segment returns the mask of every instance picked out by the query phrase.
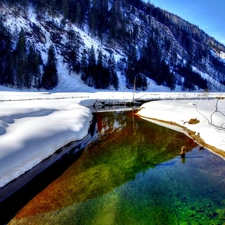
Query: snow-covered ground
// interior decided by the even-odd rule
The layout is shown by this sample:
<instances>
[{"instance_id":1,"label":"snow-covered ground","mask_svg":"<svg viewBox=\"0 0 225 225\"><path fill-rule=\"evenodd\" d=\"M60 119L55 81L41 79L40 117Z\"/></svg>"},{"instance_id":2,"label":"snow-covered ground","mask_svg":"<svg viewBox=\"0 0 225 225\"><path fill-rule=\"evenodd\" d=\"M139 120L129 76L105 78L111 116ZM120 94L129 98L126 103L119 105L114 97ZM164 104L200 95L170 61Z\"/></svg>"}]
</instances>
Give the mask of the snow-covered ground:
<instances>
[{"instance_id":1,"label":"snow-covered ground","mask_svg":"<svg viewBox=\"0 0 225 225\"><path fill-rule=\"evenodd\" d=\"M167 100L150 102L143 105L138 113L142 117L153 122L176 130L184 133L194 138L196 142L214 151L220 150L225 151L225 99L218 99L215 98L207 100L202 99L192 100L194 99L186 100ZM193 119L197 119L198 123L194 124L188 123ZM181 126L174 126L174 123L180 125ZM164 123L164 121L173 123ZM187 131L189 130L194 132L194 133Z\"/></svg>"},{"instance_id":2,"label":"snow-covered ground","mask_svg":"<svg viewBox=\"0 0 225 225\"><path fill-rule=\"evenodd\" d=\"M24 173L39 163L44 159L53 154L56 150L72 141L82 139L87 133L92 117L92 115L89 109L76 103L70 99L65 100L44 100L1 102L0 119L0 187Z\"/></svg>"},{"instance_id":3,"label":"snow-covered ground","mask_svg":"<svg viewBox=\"0 0 225 225\"><path fill-rule=\"evenodd\" d=\"M176 122L182 124L187 121L192 118L198 118L201 123L194 125L189 125L185 123L185 126L200 133L201 137L207 142L221 149L225 150L225 132L210 125L207 120L215 109L216 100L207 100L208 97L222 96L222 93L210 93L152 92L127 92L123 91L117 92L28 92L17 91L4 88L0 92L0 188L29 170L63 146L72 141L79 140L83 138L87 135L92 116L91 110L85 106L92 106L98 100L103 100L112 102L123 101L131 101L133 98L138 99L159 99L198 98L198 100L186 100L156 101L143 105L140 115ZM213 122L217 122L220 126L225 117L220 113L213 114ZM225 110L224 100L219 100L218 108L221 112ZM202 112L202 116L198 111ZM219 122L216 118L220 118Z\"/></svg>"}]
</instances>

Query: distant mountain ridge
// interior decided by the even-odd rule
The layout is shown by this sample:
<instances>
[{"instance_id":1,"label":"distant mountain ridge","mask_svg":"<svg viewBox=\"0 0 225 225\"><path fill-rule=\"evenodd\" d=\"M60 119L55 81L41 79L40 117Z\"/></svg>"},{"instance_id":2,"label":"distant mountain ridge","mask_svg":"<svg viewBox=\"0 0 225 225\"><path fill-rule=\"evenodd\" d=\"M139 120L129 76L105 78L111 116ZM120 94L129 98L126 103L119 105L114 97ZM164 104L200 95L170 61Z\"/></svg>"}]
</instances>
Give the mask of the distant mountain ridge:
<instances>
[{"instance_id":1,"label":"distant mountain ridge","mask_svg":"<svg viewBox=\"0 0 225 225\"><path fill-rule=\"evenodd\" d=\"M37 89L56 90L60 88L79 91L79 87L87 87L87 90L101 89L108 90L125 90L134 89L144 91L151 91L152 84L166 87L170 90L185 90L225 91L225 46L211 37L194 25L189 23L181 18L149 3L145 3L140 0L95 0L75 1L51 0L47 2L35 0L22 0L12 1L0 1L0 85L23 89Z\"/></svg>"}]
</instances>

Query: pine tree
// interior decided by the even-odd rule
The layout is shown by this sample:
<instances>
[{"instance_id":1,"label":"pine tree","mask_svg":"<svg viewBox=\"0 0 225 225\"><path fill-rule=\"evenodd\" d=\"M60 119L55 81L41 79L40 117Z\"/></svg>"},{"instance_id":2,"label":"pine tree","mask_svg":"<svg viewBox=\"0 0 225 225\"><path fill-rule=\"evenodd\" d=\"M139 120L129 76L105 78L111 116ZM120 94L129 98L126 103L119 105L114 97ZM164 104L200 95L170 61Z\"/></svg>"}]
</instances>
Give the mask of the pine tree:
<instances>
[{"instance_id":1,"label":"pine tree","mask_svg":"<svg viewBox=\"0 0 225 225\"><path fill-rule=\"evenodd\" d=\"M121 27L122 21L122 13L120 7L120 1L116 0L115 0L112 5L111 10L110 8L109 21L109 26L110 28L109 33L110 31L109 38L110 40L115 38L118 39L123 34L119 33Z\"/></svg>"},{"instance_id":2,"label":"pine tree","mask_svg":"<svg viewBox=\"0 0 225 225\"><path fill-rule=\"evenodd\" d=\"M93 46L92 44L90 51L88 53L88 61L87 76L88 76L87 79L88 82L86 83L90 86L95 86L96 82L96 81L98 78L98 74L96 72L96 60L95 51Z\"/></svg>"},{"instance_id":3,"label":"pine tree","mask_svg":"<svg viewBox=\"0 0 225 225\"><path fill-rule=\"evenodd\" d=\"M81 79L84 81L86 81L87 77L87 70L88 66L87 55L85 48L82 53L81 61L80 65L81 69Z\"/></svg>"},{"instance_id":4,"label":"pine tree","mask_svg":"<svg viewBox=\"0 0 225 225\"><path fill-rule=\"evenodd\" d=\"M52 17L55 15L56 11L56 0L52 0L48 3L50 3L50 12Z\"/></svg>"},{"instance_id":5,"label":"pine tree","mask_svg":"<svg viewBox=\"0 0 225 225\"><path fill-rule=\"evenodd\" d=\"M84 13L89 11L89 9L91 5L90 0L83 0L81 1L82 5L82 8Z\"/></svg>"},{"instance_id":6,"label":"pine tree","mask_svg":"<svg viewBox=\"0 0 225 225\"><path fill-rule=\"evenodd\" d=\"M0 19L0 84L5 85L9 84L6 77L6 70L8 70L8 68L7 68L10 64L10 63L9 59L11 55L12 55L10 51L11 51L11 36L9 32L4 26L1 17ZM10 72L7 76L7 77L12 75Z\"/></svg>"},{"instance_id":7,"label":"pine tree","mask_svg":"<svg viewBox=\"0 0 225 225\"><path fill-rule=\"evenodd\" d=\"M104 89L108 87L109 85L109 74L106 68L104 68L103 63L103 56L101 48L98 53L98 57L95 73L93 77L94 77L95 85L96 88L99 88Z\"/></svg>"},{"instance_id":8,"label":"pine tree","mask_svg":"<svg viewBox=\"0 0 225 225\"><path fill-rule=\"evenodd\" d=\"M137 70L138 63L137 62L137 53L136 48L135 46L131 46L130 53L128 57L127 67L126 80L126 84L127 88L133 88L134 84L134 80L136 76L138 71Z\"/></svg>"},{"instance_id":9,"label":"pine tree","mask_svg":"<svg viewBox=\"0 0 225 225\"><path fill-rule=\"evenodd\" d=\"M95 35L96 33L97 23L97 19L96 12L92 7L89 12L89 17L87 18L89 18L88 22L89 28L91 33Z\"/></svg>"},{"instance_id":10,"label":"pine tree","mask_svg":"<svg viewBox=\"0 0 225 225\"><path fill-rule=\"evenodd\" d=\"M136 77L136 89L141 89L139 90L145 91L147 88L147 80L145 76L139 73L138 73Z\"/></svg>"},{"instance_id":11,"label":"pine tree","mask_svg":"<svg viewBox=\"0 0 225 225\"><path fill-rule=\"evenodd\" d=\"M48 59L47 63L44 68L44 73L42 79L42 84L41 86L47 90L50 90L57 86L58 82L58 77L56 65L56 58L54 48L52 45L49 47L48 54Z\"/></svg>"},{"instance_id":12,"label":"pine tree","mask_svg":"<svg viewBox=\"0 0 225 225\"><path fill-rule=\"evenodd\" d=\"M74 71L76 71L78 74L80 69L79 54L81 42L81 39L79 33L77 32L72 31L74 30L69 30L68 33L68 42L66 43L66 47L65 56L67 60L69 69L69 72Z\"/></svg>"},{"instance_id":13,"label":"pine tree","mask_svg":"<svg viewBox=\"0 0 225 225\"><path fill-rule=\"evenodd\" d=\"M135 87L133 85L135 77L133 69L134 69L133 66L133 65L132 61L128 58L127 66L126 75L126 86L127 88L131 88Z\"/></svg>"},{"instance_id":14,"label":"pine tree","mask_svg":"<svg viewBox=\"0 0 225 225\"><path fill-rule=\"evenodd\" d=\"M46 7L46 1L44 0L37 0L36 5L35 3L37 12L37 14L41 13L40 14L44 12L46 8L45 5Z\"/></svg>"},{"instance_id":15,"label":"pine tree","mask_svg":"<svg viewBox=\"0 0 225 225\"><path fill-rule=\"evenodd\" d=\"M4 81L4 85L8 85L12 87L13 87L15 83L14 73L15 69L14 71L13 59L13 55L12 54L8 54L6 58L7 62L4 73L3 72Z\"/></svg>"},{"instance_id":16,"label":"pine tree","mask_svg":"<svg viewBox=\"0 0 225 225\"><path fill-rule=\"evenodd\" d=\"M15 56L16 74L16 79L17 87L21 89L24 87L25 77L27 72L26 70L27 64L26 47L26 39L25 34L23 29L22 29L19 34L19 38L17 44L15 52Z\"/></svg>"},{"instance_id":17,"label":"pine tree","mask_svg":"<svg viewBox=\"0 0 225 225\"><path fill-rule=\"evenodd\" d=\"M27 59L27 60L29 63L27 66L27 73L28 75L25 87L26 85L29 89L33 84L34 86L34 87L38 88L38 82L40 78L40 67L39 69L40 61L40 57L38 53L35 50L33 46L30 46L29 53Z\"/></svg>"},{"instance_id":18,"label":"pine tree","mask_svg":"<svg viewBox=\"0 0 225 225\"><path fill-rule=\"evenodd\" d=\"M63 13L64 19L69 19L69 4L68 0L64 0L63 3Z\"/></svg>"},{"instance_id":19,"label":"pine tree","mask_svg":"<svg viewBox=\"0 0 225 225\"><path fill-rule=\"evenodd\" d=\"M88 65L91 69L92 68L96 66L96 62L95 51L93 45L92 45L88 55Z\"/></svg>"},{"instance_id":20,"label":"pine tree","mask_svg":"<svg viewBox=\"0 0 225 225\"><path fill-rule=\"evenodd\" d=\"M74 19L75 23L81 26L82 22L83 22L82 19L81 5L79 1L78 3L77 1L74 14Z\"/></svg>"},{"instance_id":21,"label":"pine tree","mask_svg":"<svg viewBox=\"0 0 225 225\"><path fill-rule=\"evenodd\" d=\"M108 84L113 85L113 86L117 91L118 87L118 78L116 72L116 62L114 57L113 54L111 54L108 60L108 69L110 77L110 83Z\"/></svg>"},{"instance_id":22,"label":"pine tree","mask_svg":"<svg viewBox=\"0 0 225 225\"><path fill-rule=\"evenodd\" d=\"M21 0L20 2L20 6L21 5L23 9L23 13L26 14L27 13L28 1L29 0Z\"/></svg>"},{"instance_id":23,"label":"pine tree","mask_svg":"<svg viewBox=\"0 0 225 225\"><path fill-rule=\"evenodd\" d=\"M83 71L87 69L88 66L87 55L85 48L82 53L81 62L81 68Z\"/></svg>"},{"instance_id":24,"label":"pine tree","mask_svg":"<svg viewBox=\"0 0 225 225\"><path fill-rule=\"evenodd\" d=\"M102 50L100 49L98 54L98 58L97 63L98 67L102 68L103 66L103 59Z\"/></svg>"}]
</instances>

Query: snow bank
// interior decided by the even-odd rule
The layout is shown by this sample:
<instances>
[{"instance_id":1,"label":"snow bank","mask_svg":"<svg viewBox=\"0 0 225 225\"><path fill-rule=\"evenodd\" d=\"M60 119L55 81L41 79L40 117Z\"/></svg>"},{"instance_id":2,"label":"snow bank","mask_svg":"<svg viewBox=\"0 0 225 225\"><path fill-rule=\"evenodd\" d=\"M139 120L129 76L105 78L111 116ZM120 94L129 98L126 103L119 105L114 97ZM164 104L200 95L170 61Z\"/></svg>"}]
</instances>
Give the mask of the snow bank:
<instances>
[{"instance_id":1,"label":"snow bank","mask_svg":"<svg viewBox=\"0 0 225 225\"><path fill-rule=\"evenodd\" d=\"M41 100L25 101L1 102L0 119L0 187L2 187L9 182L18 177L38 164L44 159L51 155L58 149L72 141L79 140L87 135L92 115L89 109L76 103L71 98L66 100Z\"/></svg>"},{"instance_id":2,"label":"snow bank","mask_svg":"<svg viewBox=\"0 0 225 225\"><path fill-rule=\"evenodd\" d=\"M223 124L225 121L225 114L222 113L225 112L225 100L219 100L215 99L211 100L202 100L171 100L155 101L147 103L143 105L138 113L142 117L146 117L146 119L150 118L164 121L173 122L179 125L183 126L192 131L202 139L207 144L215 147L221 150L225 151L225 127ZM188 123L190 119L196 119L200 121L196 124L190 124ZM173 129L182 130L182 128L176 127L173 126ZM168 126L172 128L170 125L164 124L164 126ZM157 121L152 120L153 123Z\"/></svg>"}]
</instances>

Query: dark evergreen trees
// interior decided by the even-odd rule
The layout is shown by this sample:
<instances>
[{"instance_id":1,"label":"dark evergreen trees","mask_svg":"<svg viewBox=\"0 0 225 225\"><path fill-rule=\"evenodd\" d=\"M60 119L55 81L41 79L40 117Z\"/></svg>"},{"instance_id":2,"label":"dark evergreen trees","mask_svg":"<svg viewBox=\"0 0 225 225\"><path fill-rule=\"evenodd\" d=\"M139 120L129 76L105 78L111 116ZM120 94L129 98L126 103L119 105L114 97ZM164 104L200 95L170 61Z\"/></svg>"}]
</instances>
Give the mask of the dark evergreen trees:
<instances>
[{"instance_id":1,"label":"dark evergreen trees","mask_svg":"<svg viewBox=\"0 0 225 225\"><path fill-rule=\"evenodd\" d=\"M7 61L4 73L3 74L4 79L4 83L1 84L5 85L13 87L15 84L15 77L14 75L15 71L13 59L13 55L12 54L8 54L6 57L6 61Z\"/></svg>"},{"instance_id":2,"label":"dark evergreen trees","mask_svg":"<svg viewBox=\"0 0 225 225\"><path fill-rule=\"evenodd\" d=\"M4 26L1 19L0 20L0 84L3 85L13 85L13 82L11 82L11 77L13 81L14 81L12 65L13 65L11 53L11 36L9 32Z\"/></svg>"},{"instance_id":3,"label":"dark evergreen trees","mask_svg":"<svg viewBox=\"0 0 225 225\"><path fill-rule=\"evenodd\" d=\"M14 57L15 62L16 76L16 81L17 87L21 89L24 87L25 87L25 76L27 79L27 63L26 46L26 37L23 29L22 28L19 34L19 37L15 51L15 59Z\"/></svg>"},{"instance_id":4,"label":"dark evergreen trees","mask_svg":"<svg viewBox=\"0 0 225 225\"><path fill-rule=\"evenodd\" d=\"M102 50L100 49L98 53L98 58L96 68L96 82L95 87L98 88L103 89L107 89L109 87L110 83L110 74L107 68L107 63L105 59L105 56L102 55Z\"/></svg>"},{"instance_id":5,"label":"dark evergreen trees","mask_svg":"<svg viewBox=\"0 0 225 225\"><path fill-rule=\"evenodd\" d=\"M181 79L185 89L191 89L195 86L206 89L208 83L192 70L190 64L195 66L199 63L202 68L208 69L206 65L216 68L218 81L225 84L224 78L225 64L214 53L210 53L210 49L202 40L210 40L211 46L219 55L221 47L216 41L208 38L204 33L199 31L196 26L189 24L164 10L155 7L149 3L145 4L142 0L78 0L74 1L70 0L22 0L18 1L14 0L7 1L3 0L4 4L16 5L15 14L26 16L27 6L32 4L40 16L43 11L53 16L42 23L45 29L50 35L54 46L49 47L48 62L43 68L44 75L42 77L40 67L41 62L39 54L32 45L32 39L45 43L47 39L43 41L44 33L38 25L30 25L31 29L25 32L21 30L19 34L15 30L16 38L12 39L0 19L0 84L23 88L38 87L39 82L43 88L51 89L57 85L58 80L54 47L60 52L64 63L68 64L69 72L81 73L82 80L87 84L93 87L103 89L111 87L118 88L117 71L125 75L127 88L134 88L134 82L137 89L145 90L147 86L147 78L153 79L158 85L166 85L173 90L176 84L175 71ZM102 50L94 50L93 45L90 50L84 48L79 34L73 30L63 29L63 25L69 25L74 24L102 43ZM123 69L117 67L113 54L117 51L124 55ZM182 58L186 60L190 59L189 66L177 66ZM61 22L53 19L55 15L63 16ZM154 17L164 25L158 26ZM29 41L25 40L29 35ZM67 36L68 41L64 42Z\"/></svg>"},{"instance_id":6,"label":"dark evergreen trees","mask_svg":"<svg viewBox=\"0 0 225 225\"><path fill-rule=\"evenodd\" d=\"M83 72L83 74L87 72L86 71L88 67L87 54L86 49L84 49L82 53L81 61L80 65L81 69ZM82 79L85 80L85 78Z\"/></svg>"},{"instance_id":7,"label":"dark evergreen trees","mask_svg":"<svg viewBox=\"0 0 225 225\"><path fill-rule=\"evenodd\" d=\"M198 73L193 71L191 66L190 63L191 62L187 62L185 66L180 65L178 69L180 75L184 77L184 81L183 86L184 89L193 90L195 89L194 85L195 85L201 89L205 90L208 89L207 82L206 80L201 77Z\"/></svg>"},{"instance_id":8,"label":"dark evergreen trees","mask_svg":"<svg viewBox=\"0 0 225 225\"><path fill-rule=\"evenodd\" d=\"M64 56L65 60L68 64L69 70L70 73L71 71L79 73L80 69L80 65L79 56L80 52L81 40L79 33L72 30L69 30L67 35L68 37L68 41L65 46Z\"/></svg>"},{"instance_id":9,"label":"dark evergreen trees","mask_svg":"<svg viewBox=\"0 0 225 225\"><path fill-rule=\"evenodd\" d=\"M32 86L36 87L34 88L39 88L40 78L40 70L41 58L39 53L37 53L33 46L30 46L29 51L29 53L27 57L28 64L27 67L27 75L26 84L25 86L29 88Z\"/></svg>"},{"instance_id":10,"label":"dark evergreen trees","mask_svg":"<svg viewBox=\"0 0 225 225\"><path fill-rule=\"evenodd\" d=\"M40 57L33 48L33 46L30 47L29 51L27 51L26 35L23 29L19 32L17 43L13 52L12 50L11 41L11 37L8 31L4 27L0 22L0 43L1 41L0 48L0 84L9 86L13 87L13 86L21 89L26 88L30 88L34 86L37 87L37 81L40 75L39 67L41 63Z\"/></svg>"},{"instance_id":11,"label":"dark evergreen trees","mask_svg":"<svg viewBox=\"0 0 225 225\"><path fill-rule=\"evenodd\" d=\"M88 55L88 66L90 69L90 70L94 69L94 68L96 65L96 60L95 51L93 45L92 45Z\"/></svg>"},{"instance_id":12,"label":"dark evergreen trees","mask_svg":"<svg viewBox=\"0 0 225 225\"><path fill-rule=\"evenodd\" d=\"M82 80L88 85L94 87L98 89L107 89L110 87L112 87L116 89L118 88L118 80L116 72L116 63L114 58L112 54L108 59L105 55L104 56L101 49L99 49L97 53L92 46L88 53L85 52L87 51L83 51L81 60ZM96 55L97 54L97 61L96 59Z\"/></svg>"},{"instance_id":13,"label":"dark evergreen trees","mask_svg":"<svg viewBox=\"0 0 225 225\"><path fill-rule=\"evenodd\" d=\"M44 72L43 74L41 87L45 88L46 90L50 90L57 86L58 82L58 75L56 65L56 58L54 48L52 45L49 47L48 54L48 59L47 63L44 67Z\"/></svg>"},{"instance_id":14,"label":"dark evergreen trees","mask_svg":"<svg viewBox=\"0 0 225 225\"><path fill-rule=\"evenodd\" d=\"M126 76L126 87L129 88L133 88L139 90L146 90L147 86L147 82L146 75L142 74L141 71L140 67L140 63L137 56L137 52L135 47L132 47L130 51L131 51L130 55L129 55L127 63Z\"/></svg>"},{"instance_id":15,"label":"dark evergreen trees","mask_svg":"<svg viewBox=\"0 0 225 225\"><path fill-rule=\"evenodd\" d=\"M126 78L126 87L129 88L133 88L134 86L134 80L136 79L137 71L138 73L137 68L137 52L135 47L133 46L131 46L130 49L130 53L128 57L127 63Z\"/></svg>"},{"instance_id":16,"label":"dark evergreen trees","mask_svg":"<svg viewBox=\"0 0 225 225\"><path fill-rule=\"evenodd\" d=\"M117 40L119 39L123 36L122 27L122 22L123 24L122 18L122 14L120 6L120 2L119 0L115 0L113 3L111 8L109 12L109 23L108 21L109 29L109 39L110 43L113 39Z\"/></svg>"},{"instance_id":17,"label":"dark evergreen trees","mask_svg":"<svg viewBox=\"0 0 225 225\"><path fill-rule=\"evenodd\" d=\"M64 19L69 19L69 1L68 0L64 0L63 3L63 13Z\"/></svg>"},{"instance_id":18,"label":"dark evergreen trees","mask_svg":"<svg viewBox=\"0 0 225 225\"><path fill-rule=\"evenodd\" d=\"M111 84L113 88L114 87L117 91L119 83L116 71L117 71L116 68L116 62L114 56L111 54L108 59L107 65L107 69L109 73L110 79L110 86Z\"/></svg>"}]
</instances>

